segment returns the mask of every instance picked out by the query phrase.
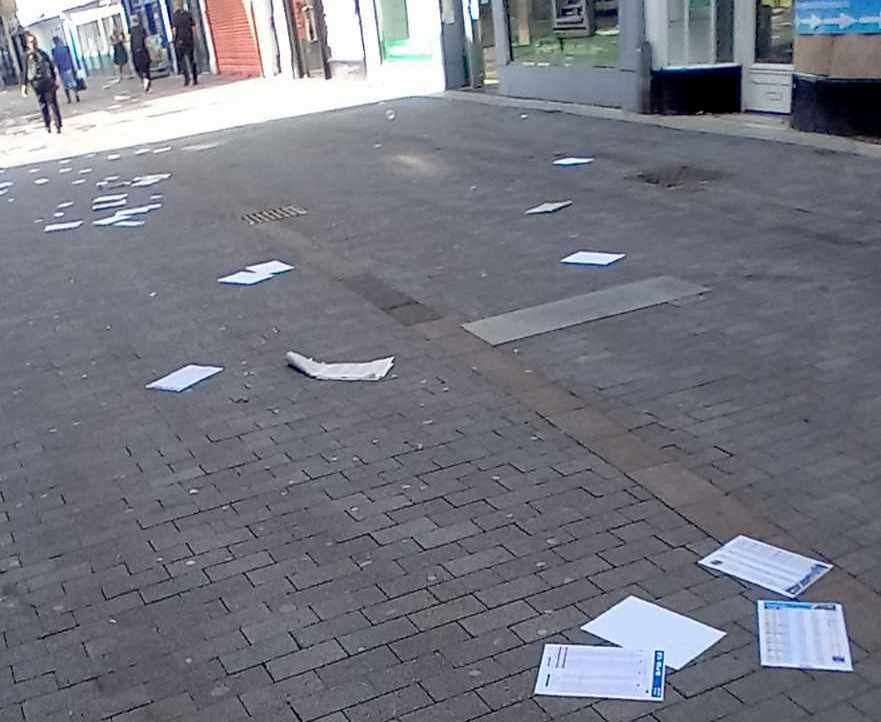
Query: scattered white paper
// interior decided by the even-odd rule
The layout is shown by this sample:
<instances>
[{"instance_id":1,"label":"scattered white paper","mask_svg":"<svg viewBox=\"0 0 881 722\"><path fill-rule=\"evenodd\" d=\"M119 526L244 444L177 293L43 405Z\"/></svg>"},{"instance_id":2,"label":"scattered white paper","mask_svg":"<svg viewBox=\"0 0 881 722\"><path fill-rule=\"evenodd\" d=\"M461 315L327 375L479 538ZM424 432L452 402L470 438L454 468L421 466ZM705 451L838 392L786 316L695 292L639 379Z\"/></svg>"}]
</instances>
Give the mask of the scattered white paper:
<instances>
[{"instance_id":1,"label":"scattered white paper","mask_svg":"<svg viewBox=\"0 0 881 722\"><path fill-rule=\"evenodd\" d=\"M224 367L195 365L191 364L181 368L168 375L146 385L146 389L153 389L176 392L180 392L222 371Z\"/></svg>"},{"instance_id":2,"label":"scattered white paper","mask_svg":"<svg viewBox=\"0 0 881 722\"><path fill-rule=\"evenodd\" d=\"M94 204L100 204L109 202L113 202L127 199L129 193L123 193L119 194L104 195L94 198L92 202Z\"/></svg>"},{"instance_id":3,"label":"scattered white paper","mask_svg":"<svg viewBox=\"0 0 881 722\"><path fill-rule=\"evenodd\" d=\"M35 174L40 172L40 168L31 168L33 169L29 169L29 173L31 174Z\"/></svg>"},{"instance_id":4,"label":"scattered white paper","mask_svg":"<svg viewBox=\"0 0 881 722\"><path fill-rule=\"evenodd\" d=\"M93 204L92 209L94 211L101 211L124 206L128 203L123 199L121 200L111 201L97 204Z\"/></svg>"},{"instance_id":5,"label":"scattered white paper","mask_svg":"<svg viewBox=\"0 0 881 722\"><path fill-rule=\"evenodd\" d=\"M55 223L49 224L44 227L44 232L48 233L60 231L71 230L78 228L82 225L83 221L79 219L78 221L74 221L62 223Z\"/></svg>"},{"instance_id":6,"label":"scattered white paper","mask_svg":"<svg viewBox=\"0 0 881 722\"><path fill-rule=\"evenodd\" d=\"M79 179L72 181L73 186L74 185L78 185L83 184L85 183L85 179Z\"/></svg>"},{"instance_id":7,"label":"scattered white paper","mask_svg":"<svg viewBox=\"0 0 881 722\"><path fill-rule=\"evenodd\" d=\"M92 172L94 168L89 167L81 169L78 173L81 175L84 175Z\"/></svg>"},{"instance_id":8,"label":"scattered white paper","mask_svg":"<svg viewBox=\"0 0 881 722\"><path fill-rule=\"evenodd\" d=\"M665 674L665 655L663 651L649 651L575 645L545 644L534 690L535 695L601 698L661 702L664 698Z\"/></svg>"},{"instance_id":9,"label":"scattered white paper","mask_svg":"<svg viewBox=\"0 0 881 722\"><path fill-rule=\"evenodd\" d=\"M561 158L554 161L554 165L567 167L570 166L577 166L591 164L594 160L594 158L584 157L564 157L566 158Z\"/></svg>"},{"instance_id":10,"label":"scattered white paper","mask_svg":"<svg viewBox=\"0 0 881 722\"><path fill-rule=\"evenodd\" d=\"M0 196L6 195L8 193L9 189L7 188L2 188L4 189L0 189Z\"/></svg>"},{"instance_id":11,"label":"scattered white paper","mask_svg":"<svg viewBox=\"0 0 881 722\"><path fill-rule=\"evenodd\" d=\"M74 205L74 201L66 201L58 204L57 208L59 209L63 209L71 207Z\"/></svg>"},{"instance_id":12,"label":"scattered white paper","mask_svg":"<svg viewBox=\"0 0 881 722\"><path fill-rule=\"evenodd\" d=\"M59 169L59 174L66 174L72 172L73 169L69 167L63 167Z\"/></svg>"},{"instance_id":13,"label":"scattered white paper","mask_svg":"<svg viewBox=\"0 0 881 722\"><path fill-rule=\"evenodd\" d=\"M49 183L49 179L45 178L38 178L33 182L37 185L45 185L45 184Z\"/></svg>"},{"instance_id":14,"label":"scattered white paper","mask_svg":"<svg viewBox=\"0 0 881 722\"><path fill-rule=\"evenodd\" d=\"M220 145L218 142L210 142L206 143L189 145L182 148L182 150L187 151L201 151L208 150L216 148Z\"/></svg>"},{"instance_id":15,"label":"scattered white paper","mask_svg":"<svg viewBox=\"0 0 881 722\"><path fill-rule=\"evenodd\" d=\"M0 189L12 187L13 183L12 181L2 181L4 182L0 182Z\"/></svg>"},{"instance_id":16,"label":"scattered white paper","mask_svg":"<svg viewBox=\"0 0 881 722\"><path fill-rule=\"evenodd\" d=\"M666 665L675 670L682 668L725 636L724 632L631 595L580 629L627 649L664 649Z\"/></svg>"},{"instance_id":17,"label":"scattered white paper","mask_svg":"<svg viewBox=\"0 0 881 722\"><path fill-rule=\"evenodd\" d=\"M624 258L627 254L619 253L596 252L588 251L579 251L560 260L562 264L584 265L607 266L615 262Z\"/></svg>"},{"instance_id":18,"label":"scattered white paper","mask_svg":"<svg viewBox=\"0 0 881 722\"><path fill-rule=\"evenodd\" d=\"M391 369L394 363L394 356L363 363L328 363L318 362L294 352L288 352L285 357L289 365L294 368L311 377L322 380L355 381L378 381L385 377Z\"/></svg>"},{"instance_id":19,"label":"scattered white paper","mask_svg":"<svg viewBox=\"0 0 881 722\"><path fill-rule=\"evenodd\" d=\"M57 211L53 213L53 217L55 218L59 218L64 217L65 213L61 211Z\"/></svg>"},{"instance_id":20,"label":"scattered white paper","mask_svg":"<svg viewBox=\"0 0 881 722\"><path fill-rule=\"evenodd\" d=\"M123 218L123 219L118 220L112 225L115 227L140 227L145 225L145 221L141 220L132 220Z\"/></svg>"},{"instance_id":21,"label":"scattered white paper","mask_svg":"<svg viewBox=\"0 0 881 722\"><path fill-rule=\"evenodd\" d=\"M249 266L246 267L246 270L256 273L263 273L273 275L284 273L294 269L296 267L277 260L273 260L266 262Z\"/></svg>"},{"instance_id":22,"label":"scattered white paper","mask_svg":"<svg viewBox=\"0 0 881 722\"><path fill-rule=\"evenodd\" d=\"M60 165L68 165L72 162L71 161L70 159L62 159L58 161L59 166Z\"/></svg>"},{"instance_id":23,"label":"scattered white paper","mask_svg":"<svg viewBox=\"0 0 881 722\"><path fill-rule=\"evenodd\" d=\"M573 204L571 200L558 202L546 202L539 205L524 212L527 215L544 214L556 212Z\"/></svg>"},{"instance_id":24,"label":"scattered white paper","mask_svg":"<svg viewBox=\"0 0 881 722\"><path fill-rule=\"evenodd\" d=\"M247 286L254 285L267 280L273 278L273 275L268 273L256 273L249 271L242 271L223 277L217 279L219 283L234 285L242 285Z\"/></svg>"},{"instance_id":25,"label":"scattered white paper","mask_svg":"<svg viewBox=\"0 0 881 722\"><path fill-rule=\"evenodd\" d=\"M758 600L757 605L761 665L767 667L778 667L849 672L853 670L850 649L842 605L835 603L807 603L787 601L770 601Z\"/></svg>"},{"instance_id":26,"label":"scattered white paper","mask_svg":"<svg viewBox=\"0 0 881 722\"><path fill-rule=\"evenodd\" d=\"M171 177L171 173L164 173L160 174L156 174L144 176L140 176L133 179L132 187L148 187L156 184Z\"/></svg>"},{"instance_id":27,"label":"scattered white paper","mask_svg":"<svg viewBox=\"0 0 881 722\"><path fill-rule=\"evenodd\" d=\"M142 215L161 208L163 204L157 203L151 203L143 206L117 211L117 215L122 216Z\"/></svg>"},{"instance_id":28,"label":"scattered white paper","mask_svg":"<svg viewBox=\"0 0 881 722\"><path fill-rule=\"evenodd\" d=\"M143 155L151 152L151 148L140 148L134 152L134 155Z\"/></svg>"},{"instance_id":29,"label":"scattered white paper","mask_svg":"<svg viewBox=\"0 0 881 722\"><path fill-rule=\"evenodd\" d=\"M111 154L107 156L107 160L109 161L113 161L117 160L121 158L121 154Z\"/></svg>"},{"instance_id":30,"label":"scattered white paper","mask_svg":"<svg viewBox=\"0 0 881 722\"><path fill-rule=\"evenodd\" d=\"M164 146L166 147L161 147L153 150L154 155L155 154L159 154L171 151L173 147L169 146Z\"/></svg>"},{"instance_id":31,"label":"scattered white paper","mask_svg":"<svg viewBox=\"0 0 881 722\"><path fill-rule=\"evenodd\" d=\"M116 225L119 221L130 220L124 216L121 216L117 214L98 219L93 221L93 225L99 227L108 226L112 226Z\"/></svg>"},{"instance_id":32,"label":"scattered white paper","mask_svg":"<svg viewBox=\"0 0 881 722\"><path fill-rule=\"evenodd\" d=\"M797 597L816 581L832 569L831 565L796 554L741 535L732 540L716 551L698 562L704 566L756 584L770 590L791 598Z\"/></svg>"}]
</instances>

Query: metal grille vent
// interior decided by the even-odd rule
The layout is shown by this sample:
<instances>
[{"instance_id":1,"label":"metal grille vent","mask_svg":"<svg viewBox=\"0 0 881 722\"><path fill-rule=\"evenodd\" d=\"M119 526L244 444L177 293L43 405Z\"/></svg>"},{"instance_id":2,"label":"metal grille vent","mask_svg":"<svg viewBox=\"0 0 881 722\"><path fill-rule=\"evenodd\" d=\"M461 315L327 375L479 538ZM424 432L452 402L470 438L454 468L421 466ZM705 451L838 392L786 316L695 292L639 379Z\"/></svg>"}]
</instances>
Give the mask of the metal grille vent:
<instances>
[{"instance_id":1,"label":"metal grille vent","mask_svg":"<svg viewBox=\"0 0 881 722\"><path fill-rule=\"evenodd\" d=\"M246 222L250 225L256 225L269 222L281 221L306 215L307 211L292 205L282 207L266 209L242 215L242 220Z\"/></svg>"}]
</instances>

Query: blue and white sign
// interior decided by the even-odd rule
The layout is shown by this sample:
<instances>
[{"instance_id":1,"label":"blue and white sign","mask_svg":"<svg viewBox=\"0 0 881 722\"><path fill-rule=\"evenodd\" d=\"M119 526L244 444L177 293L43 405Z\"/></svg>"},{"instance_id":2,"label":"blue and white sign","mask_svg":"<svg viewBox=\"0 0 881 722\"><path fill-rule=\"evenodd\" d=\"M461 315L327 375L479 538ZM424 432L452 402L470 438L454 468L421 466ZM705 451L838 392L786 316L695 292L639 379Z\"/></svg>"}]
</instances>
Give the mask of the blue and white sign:
<instances>
[{"instance_id":1,"label":"blue and white sign","mask_svg":"<svg viewBox=\"0 0 881 722\"><path fill-rule=\"evenodd\" d=\"M798 33L802 35L826 35L881 34L881 0L797 0L796 24Z\"/></svg>"}]
</instances>

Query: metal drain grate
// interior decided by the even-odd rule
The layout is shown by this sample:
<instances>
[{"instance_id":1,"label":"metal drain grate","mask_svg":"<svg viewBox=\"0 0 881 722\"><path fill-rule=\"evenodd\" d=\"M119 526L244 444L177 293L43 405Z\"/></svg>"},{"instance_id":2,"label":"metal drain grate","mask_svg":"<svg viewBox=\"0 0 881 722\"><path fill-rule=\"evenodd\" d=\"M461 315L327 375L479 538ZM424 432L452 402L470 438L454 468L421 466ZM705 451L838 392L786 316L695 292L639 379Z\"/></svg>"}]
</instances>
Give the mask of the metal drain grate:
<instances>
[{"instance_id":1,"label":"metal drain grate","mask_svg":"<svg viewBox=\"0 0 881 722\"><path fill-rule=\"evenodd\" d=\"M282 207L262 210L242 215L242 220L246 222L250 225L256 225L269 222L281 221L306 215L307 211L292 205Z\"/></svg>"}]
</instances>

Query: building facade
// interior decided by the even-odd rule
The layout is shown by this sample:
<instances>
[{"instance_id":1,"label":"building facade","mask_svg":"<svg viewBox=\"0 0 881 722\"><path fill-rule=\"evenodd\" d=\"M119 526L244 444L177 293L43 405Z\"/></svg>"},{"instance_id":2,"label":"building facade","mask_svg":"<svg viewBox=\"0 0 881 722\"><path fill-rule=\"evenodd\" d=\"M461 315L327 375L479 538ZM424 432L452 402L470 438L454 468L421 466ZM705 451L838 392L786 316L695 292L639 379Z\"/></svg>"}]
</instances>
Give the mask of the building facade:
<instances>
[{"instance_id":1,"label":"building facade","mask_svg":"<svg viewBox=\"0 0 881 722\"><path fill-rule=\"evenodd\" d=\"M219 72L250 76L285 75L296 78L365 78L375 81L410 85L419 90L438 90L448 87L459 87L465 82L466 62L463 54L465 17L460 0L204 0Z\"/></svg>"}]
</instances>

